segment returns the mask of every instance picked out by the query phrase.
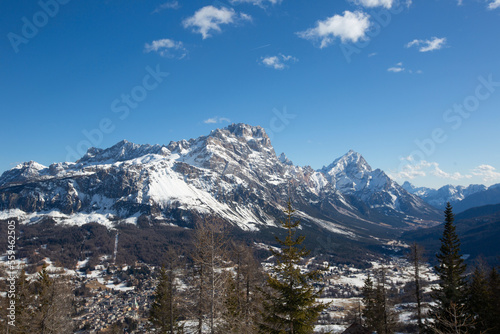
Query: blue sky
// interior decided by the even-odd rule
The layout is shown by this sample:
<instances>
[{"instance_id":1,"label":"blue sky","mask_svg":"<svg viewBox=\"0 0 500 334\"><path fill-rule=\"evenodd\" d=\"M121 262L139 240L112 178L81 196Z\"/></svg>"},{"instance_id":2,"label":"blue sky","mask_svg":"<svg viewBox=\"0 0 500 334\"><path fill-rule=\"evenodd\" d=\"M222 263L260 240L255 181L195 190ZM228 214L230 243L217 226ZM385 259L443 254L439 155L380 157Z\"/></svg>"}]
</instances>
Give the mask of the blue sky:
<instances>
[{"instance_id":1,"label":"blue sky","mask_svg":"<svg viewBox=\"0 0 500 334\"><path fill-rule=\"evenodd\" d=\"M69 0L9 1L1 2L0 78L2 121L0 136L0 171L7 170L24 161L34 160L45 165L82 156L89 145L106 148L123 139L138 143L167 144L172 140L188 139L208 134L212 129L239 122L262 126L267 130L277 153L285 152L295 164L320 168L352 149L361 153L374 168L381 168L401 183L406 179L417 185L436 187L446 184L500 183L500 40L500 0L431 0L427 1L383 0L294 1L286 0L164 1L129 0L85 1Z\"/></svg>"}]
</instances>

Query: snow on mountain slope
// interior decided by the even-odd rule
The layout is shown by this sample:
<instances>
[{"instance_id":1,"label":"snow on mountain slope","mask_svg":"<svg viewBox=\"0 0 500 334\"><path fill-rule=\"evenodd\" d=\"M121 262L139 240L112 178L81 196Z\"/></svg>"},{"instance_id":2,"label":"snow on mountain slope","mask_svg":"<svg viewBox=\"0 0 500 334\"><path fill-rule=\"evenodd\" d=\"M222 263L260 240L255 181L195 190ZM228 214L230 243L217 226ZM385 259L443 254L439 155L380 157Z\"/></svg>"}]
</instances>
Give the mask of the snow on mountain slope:
<instances>
[{"instance_id":1,"label":"snow on mountain slope","mask_svg":"<svg viewBox=\"0 0 500 334\"><path fill-rule=\"evenodd\" d=\"M434 189L425 187L416 187L407 181L403 183L402 187L409 192L421 198L427 203L437 208L442 209L445 207L447 202L453 203L457 203L474 194L486 191L488 189L485 185L472 184L467 187L461 186L446 185L438 189Z\"/></svg>"},{"instance_id":2,"label":"snow on mountain slope","mask_svg":"<svg viewBox=\"0 0 500 334\"><path fill-rule=\"evenodd\" d=\"M289 197L300 210L301 216L308 221L336 233L352 236L353 231L348 222L361 225L371 221L364 205L384 215L390 210L407 220L408 214L418 220L420 214L427 215L432 214L421 200L409 194L380 170L373 171L361 155L352 151L322 170L316 171L309 167L294 166L283 154L278 158L265 131L260 127L254 127L244 124L233 124L225 128L214 130L207 136L160 145L140 145L122 141L107 149L92 148L76 163L57 163L47 167L31 162L20 165L0 176L0 210L3 216L22 210L25 222L32 222L44 215L56 217L60 223L82 224L84 214L110 226L117 221L136 221L141 214L170 223L192 222L194 215L214 215L245 230L255 230L265 226L274 225Z\"/></svg>"},{"instance_id":3,"label":"snow on mountain slope","mask_svg":"<svg viewBox=\"0 0 500 334\"><path fill-rule=\"evenodd\" d=\"M421 202L419 198L410 194L389 177L380 169L373 170L363 157L358 153L351 150L348 153L334 161L332 164L320 170L327 178L330 183L343 194L352 195L360 199L372 208L384 208L413 215L417 212L423 209L428 212L431 212Z\"/></svg>"},{"instance_id":4,"label":"snow on mountain slope","mask_svg":"<svg viewBox=\"0 0 500 334\"><path fill-rule=\"evenodd\" d=\"M334 161L331 165L320 170L326 175L333 186L343 193L351 193L365 189L369 184L371 179L372 169L365 160L359 153L350 150L348 153Z\"/></svg>"},{"instance_id":5,"label":"snow on mountain slope","mask_svg":"<svg viewBox=\"0 0 500 334\"><path fill-rule=\"evenodd\" d=\"M39 178L44 176L48 173L47 167L33 161L29 161L31 162L26 162L18 165L11 169L3 173L0 177L0 184L11 182L14 180L22 181Z\"/></svg>"}]
</instances>

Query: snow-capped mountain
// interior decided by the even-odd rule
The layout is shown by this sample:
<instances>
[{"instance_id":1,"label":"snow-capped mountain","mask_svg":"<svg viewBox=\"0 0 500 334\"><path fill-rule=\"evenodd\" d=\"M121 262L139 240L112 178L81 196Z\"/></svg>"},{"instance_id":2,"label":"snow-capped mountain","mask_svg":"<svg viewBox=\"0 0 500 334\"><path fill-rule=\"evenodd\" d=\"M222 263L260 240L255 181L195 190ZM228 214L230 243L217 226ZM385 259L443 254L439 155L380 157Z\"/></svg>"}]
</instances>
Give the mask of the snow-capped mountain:
<instances>
[{"instance_id":1,"label":"snow-capped mountain","mask_svg":"<svg viewBox=\"0 0 500 334\"><path fill-rule=\"evenodd\" d=\"M420 197L427 203L439 209L443 209L446 205L447 201L454 205L458 205L461 212L462 211L473 206L468 206L464 209L459 203L463 201L471 195L483 193L489 189L489 188L483 185L473 184L467 187L461 186L446 185L438 189L434 189L425 187L416 187L406 180L402 186L408 192ZM477 206L483 205L500 203L500 197L489 200L485 200L483 204L480 200L476 201ZM492 189L491 194L498 185L494 185L490 187Z\"/></svg>"},{"instance_id":2,"label":"snow-capped mountain","mask_svg":"<svg viewBox=\"0 0 500 334\"><path fill-rule=\"evenodd\" d=\"M225 128L214 130L207 136L160 145L139 145L124 141L106 149L92 148L76 163L56 163L47 167L33 162L23 163L0 175L0 218L15 216L26 222L35 222L47 215L57 222L71 224L94 222L110 225L120 221L134 223L142 215L163 223L189 226L196 216L213 216L246 230L258 230L267 226L274 226L290 197L299 218L322 229L353 238L356 233L370 226L389 228L413 226L423 219L431 220L439 218L438 212L417 197L407 192L379 169L373 171L360 154L352 151L321 170L296 166L283 154L278 158L263 128L240 124L233 124Z\"/></svg>"},{"instance_id":3,"label":"snow-capped mountain","mask_svg":"<svg viewBox=\"0 0 500 334\"><path fill-rule=\"evenodd\" d=\"M419 199L409 193L398 184L390 178L381 169L372 170L372 168L360 154L351 150L346 154L336 160L330 165L321 169L320 172L325 175L332 186L344 195L350 195L360 200L372 208L377 208L388 209L413 215L424 212L430 213L427 207L421 203Z\"/></svg>"}]
</instances>

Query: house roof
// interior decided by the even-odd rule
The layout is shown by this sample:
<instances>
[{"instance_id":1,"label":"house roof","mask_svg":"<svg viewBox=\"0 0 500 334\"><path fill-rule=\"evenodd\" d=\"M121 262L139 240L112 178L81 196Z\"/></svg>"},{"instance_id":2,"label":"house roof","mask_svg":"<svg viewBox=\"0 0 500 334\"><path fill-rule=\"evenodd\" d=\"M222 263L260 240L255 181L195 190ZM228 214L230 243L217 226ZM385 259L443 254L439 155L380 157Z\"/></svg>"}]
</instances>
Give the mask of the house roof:
<instances>
[{"instance_id":1,"label":"house roof","mask_svg":"<svg viewBox=\"0 0 500 334\"><path fill-rule=\"evenodd\" d=\"M345 330L342 334L372 334L372 332L358 323L355 322Z\"/></svg>"}]
</instances>

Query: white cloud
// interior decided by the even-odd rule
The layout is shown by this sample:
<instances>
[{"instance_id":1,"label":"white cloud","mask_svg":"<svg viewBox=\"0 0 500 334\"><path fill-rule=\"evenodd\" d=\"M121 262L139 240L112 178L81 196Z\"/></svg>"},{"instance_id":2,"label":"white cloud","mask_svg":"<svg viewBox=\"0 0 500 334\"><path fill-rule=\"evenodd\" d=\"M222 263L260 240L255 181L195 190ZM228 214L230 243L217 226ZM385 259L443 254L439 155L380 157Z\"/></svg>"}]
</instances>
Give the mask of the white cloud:
<instances>
[{"instance_id":1,"label":"white cloud","mask_svg":"<svg viewBox=\"0 0 500 334\"><path fill-rule=\"evenodd\" d=\"M464 175L458 172L450 173L446 172L439 168L439 165L436 163L430 163L431 168L432 168L430 172L431 174L440 178L452 180L468 179L472 177L471 175Z\"/></svg>"},{"instance_id":2,"label":"white cloud","mask_svg":"<svg viewBox=\"0 0 500 334\"><path fill-rule=\"evenodd\" d=\"M397 73L401 73L404 72L410 74L420 74L424 73L420 69L418 70L408 69L404 67L403 66L403 62L400 62L389 68L386 70L389 72Z\"/></svg>"},{"instance_id":3,"label":"white cloud","mask_svg":"<svg viewBox=\"0 0 500 334\"><path fill-rule=\"evenodd\" d=\"M229 1L233 4L247 3L251 4L264 8L266 3L270 3L272 5L280 4L282 1L283 0L231 0Z\"/></svg>"},{"instance_id":4,"label":"white cloud","mask_svg":"<svg viewBox=\"0 0 500 334\"><path fill-rule=\"evenodd\" d=\"M472 171L473 175L481 177L485 182L492 181L500 181L500 172L497 172L495 168L493 166L487 165L481 165L477 167Z\"/></svg>"},{"instance_id":5,"label":"white cloud","mask_svg":"<svg viewBox=\"0 0 500 334\"><path fill-rule=\"evenodd\" d=\"M170 1L159 5L153 12L154 13L158 13L161 11L168 9L179 9L180 7L178 1Z\"/></svg>"},{"instance_id":6,"label":"white cloud","mask_svg":"<svg viewBox=\"0 0 500 334\"><path fill-rule=\"evenodd\" d=\"M400 167L398 171L392 171L388 173L391 178L396 179L414 179L417 177L421 177L426 176L425 170L424 172L422 163L416 164L411 156L399 159L402 161Z\"/></svg>"},{"instance_id":7,"label":"white cloud","mask_svg":"<svg viewBox=\"0 0 500 334\"><path fill-rule=\"evenodd\" d=\"M416 70L416 71L409 69L411 70L406 71L410 74L421 74L424 72L421 70Z\"/></svg>"},{"instance_id":8,"label":"white cloud","mask_svg":"<svg viewBox=\"0 0 500 334\"><path fill-rule=\"evenodd\" d=\"M410 42L405 46L409 48L413 46L419 47L419 51L422 52L426 52L431 51L438 50L444 47L446 43L446 38L441 38L433 37L429 40L418 40L416 39Z\"/></svg>"},{"instance_id":9,"label":"white cloud","mask_svg":"<svg viewBox=\"0 0 500 334\"><path fill-rule=\"evenodd\" d=\"M377 55L377 53L375 52L368 54L368 57L372 57Z\"/></svg>"},{"instance_id":10,"label":"white cloud","mask_svg":"<svg viewBox=\"0 0 500 334\"><path fill-rule=\"evenodd\" d=\"M225 122L230 123L230 119L224 117L220 117L216 116L216 117L209 118L203 121L203 123L208 124L214 124L221 123Z\"/></svg>"},{"instance_id":11,"label":"white cloud","mask_svg":"<svg viewBox=\"0 0 500 334\"><path fill-rule=\"evenodd\" d=\"M263 57L261 59L261 63L266 66L269 67L273 68L277 70L282 70L288 67L286 63L296 62L299 60L298 59L290 55L286 56L282 54L277 55L279 56L275 56Z\"/></svg>"},{"instance_id":12,"label":"white cloud","mask_svg":"<svg viewBox=\"0 0 500 334\"><path fill-rule=\"evenodd\" d=\"M397 73L406 71L405 70L405 69L402 62L399 62L393 67L388 68L387 71Z\"/></svg>"},{"instance_id":13,"label":"white cloud","mask_svg":"<svg viewBox=\"0 0 500 334\"><path fill-rule=\"evenodd\" d=\"M488 9L493 10L499 8L500 8L500 0L493 0L492 2L488 4Z\"/></svg>"},{"instance_id":14,"label":"white cloud","mask_svg":"<svg viewBox=\"0 0 500 334\"><path fill-rule=\"evenodd\" d=\"M395 179L410 180L419 177L434 176L443 179L455 181L467 179L477 178L478 182L489 183L500 182L500 172L496 170L496 168L490 165L483 164L473 169L470 173L464 174L457 172L452 172L452 173L442 170L437 162L430 162L423 160L419 161L418 163L414 161L412 156L401 159L402 163L398 171L390 173L390 176Z\"/></svg>"},{"instance_id":15,"label":"white cloud","mask_svg":"<svg viewBox=\"0 0 500 334\"><path fill-rule=\"evenodd\" d=\"M252 20L249 15L242 13L236 13L233 9L229 9L224 7L218 8L210 5L202 8L195 12L193 16L188 18L183 21L183 26L186 28L192 27L194 32L202 34L204 40L209 37L211 37L211 31L221 32L220 26L224 24L233 24L238 22Z\"/></svg>"},{"instance_id":16,"label":"white cloud","mask_svg":"<svg viewBox=\"0 0 500 334\"><path fill-rule=\"evenodd\" d=\"M337 14L322 21L317 22L316 27L297 33L298 36L305 39L313 40L320 40L320 48L323 48L333 43L336 37L340 38L343 43L350 41L355 43L359 40L366 40L366 33L370 26L369 15L365 13L358 11L353 12L345 11L342 16Z\"/></svg>"},{"instance_id":17,"label":"white cloud","mask_svg":"<svg viewBox=\"0 0 500 334\"><path fill-rule=\"evenodd\" d=\"M355 3L362 6L370 8L379 7L384 7L388 9L390 9L392 6L394 2L394 0L354 0Z\"/></svg>"},{"instance_id":18,"label":"white cloud","mask_svg":"<svg viewBox=\"0 0 500 334\"><path fill-rule=\"evenodd\" d=\"M403 72L405 69L401 67L392 67L387 69L389 70L387 71L391 72L400 73L398 72Z\"/></svg>"},{"instance_id":19,"label":"white cloud","mask_svg":"<svg viewBox=\"0 0 500 334\"><path fill-rule=\"evenodd\" d=\"M161 56L171 58L177 58L182 59L187 55L187 51L183 45L183 43L179 41L175 41L170 39L159 39L161 40L156 40L150 43L146 43L145 46L144 51L148 53L153 51L159 53Z\"/></svg>"},{"instance_id":20,"label":"white cloud","mask_svg":"<svg viewBox=\"0 0 500 334\"><path fill-rule=\"evenodd\" d=\"M414 161L412 156L408 157L402 159L402 166L399 171L391 173L391 177L397 179L414 179L417 177L424 177L430 175L445 179L451 180L470 179L473 175L464 175L458 172L450 173L443 171L439 166L438 162L430 162L422 160L417 163Z\"/></svg>"}]
</instances>

